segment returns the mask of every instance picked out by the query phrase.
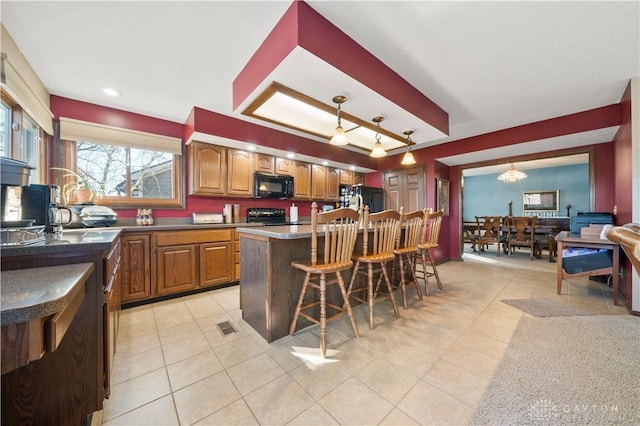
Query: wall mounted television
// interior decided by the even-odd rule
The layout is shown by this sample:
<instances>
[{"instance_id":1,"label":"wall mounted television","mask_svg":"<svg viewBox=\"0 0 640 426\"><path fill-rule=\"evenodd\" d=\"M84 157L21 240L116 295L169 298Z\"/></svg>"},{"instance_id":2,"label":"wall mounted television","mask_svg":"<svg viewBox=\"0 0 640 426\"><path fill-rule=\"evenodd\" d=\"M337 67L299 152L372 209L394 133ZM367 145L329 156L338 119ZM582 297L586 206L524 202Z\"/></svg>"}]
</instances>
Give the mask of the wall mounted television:
<instances>
[{"instance_id":1,"label":"wall mounted television","mask_svg":"<svg viewBox=\"0 0 640 426\"><path fill-rule=\"evenodd\" d=\"M559 211L559 190L550 190L548 191L523 191L523 212L549 211Z\"/></svg>"}]
</instances>

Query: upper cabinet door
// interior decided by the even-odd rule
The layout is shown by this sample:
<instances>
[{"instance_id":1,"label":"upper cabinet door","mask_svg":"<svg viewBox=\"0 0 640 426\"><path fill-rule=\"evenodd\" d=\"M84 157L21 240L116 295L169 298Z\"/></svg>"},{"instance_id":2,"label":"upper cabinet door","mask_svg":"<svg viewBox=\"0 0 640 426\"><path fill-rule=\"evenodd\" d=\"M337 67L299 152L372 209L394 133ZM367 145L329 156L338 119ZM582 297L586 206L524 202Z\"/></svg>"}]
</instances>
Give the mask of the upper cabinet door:
<instances>
[{"instance_id":1,"label":"upper cabinet door","mask_svg":"<svg viewBox=\"0 0 640 426\"><path fill-rule=\"evenodd\" d=\"M265 154L255 154L255 171L264 173L275 174L275 157Z\"/></svg>"},{"instance_id":2,"label":"upper cabinet door","mask_svg":"<svg viewBox=\"0 0 640 426\"><path fill-rule=\"evenodd\" d=\"M253 155L246 151L234 149L228 149L227 152L228 179L227 184L227 195L245 196L249 197L253 196L254 168Z\"/></svg>"},{"instance_id":3,"label":"upper cabinet door","mask_svg":"<svg viewBox=\"0 0 640 426\"><path fill-rule=\"evenodd\" d=\"M360 173L353 173L352 182L353 185L363 184L364 186L364 174Z\"/></svg>"},{"instance_id":4,"label":"upper cabinet door","mask_svg":"<svg viewBox=\"0 0 640 426\"><path fill-rule=\"evenodd\" d=\"M339 171L340 177L340 184L343 185L352 185L352 180L353 172L349 170L341 170Z\"/></svg>"},{"instance_id":5,"label":"upper cabinet door","mask_svg":"<svg viewBox=\"0 0 640 426\"><path fill-rule=\"evenodd\" d=\"M279 157L275 159L275 174L282 175L294 175L294 160L289 159L285 158L279 158Z\"/></svg>"},{"instance_id":6,"label":"upper cabinet door","mask_svg":"<svg viewBox=\"0 0 640 426\"><path fill-rule=\"evenodd\" d=\"M299 199L306 199L308 200L311 196L311 164L307 163L299 162L294 162L294 198Z\"/></svg>"},{"instance_id":7,"label":"upper cabinet door","mask_svg":"<svg viewBox=\"0 0 640 426\"><path fill-rule=\"evenodd\" d=\"M326 170L326 201L338 201L339 199L340 172L341 170L337 169L328 167Z\"/></svg>"},{"instance_id":8,"label":"upper cabinet door","mask_svg":"<svg viewBox=\"0 0 640 426\"><path fill-rule=\"evenodd\" d=\"M199 142L193 142L189 145L190 175L190 195L224 195L226 191L227 171L225 158L226 148L205 143Z\"/></svg>"},{"instance_id":9,"label":"upper cabinet door","mask_svg":"<svg viewBox=\"0 0 640 426\"><path fill-rule=\"evenodd\" d=\"M311 198L315 200L325 200L326 196L326 167L321 165L314 164L312 167L312 185Z\"/></svg>"}]
</instances>

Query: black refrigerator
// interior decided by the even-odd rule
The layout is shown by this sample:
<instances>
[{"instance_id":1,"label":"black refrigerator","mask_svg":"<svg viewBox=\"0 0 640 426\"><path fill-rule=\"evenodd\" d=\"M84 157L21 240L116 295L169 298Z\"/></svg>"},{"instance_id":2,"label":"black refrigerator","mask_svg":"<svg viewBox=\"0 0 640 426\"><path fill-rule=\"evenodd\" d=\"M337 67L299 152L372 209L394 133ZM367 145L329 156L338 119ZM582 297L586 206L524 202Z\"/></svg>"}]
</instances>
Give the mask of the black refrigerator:
<instances>
[{"instance_id":1,"label":"black refrigerator","mask_svg":"<svg viewBox=\"0 0 640 426\"><path fill-rule=\"evenodd\" d=\"M379 212L384 210L384 202L383 189L379 188L369 187L360 184L358 185L340 185L340 207L348 207L358 211L363 206L369 206L369 212L372 213Z\"/></svg>"}]
</instances>

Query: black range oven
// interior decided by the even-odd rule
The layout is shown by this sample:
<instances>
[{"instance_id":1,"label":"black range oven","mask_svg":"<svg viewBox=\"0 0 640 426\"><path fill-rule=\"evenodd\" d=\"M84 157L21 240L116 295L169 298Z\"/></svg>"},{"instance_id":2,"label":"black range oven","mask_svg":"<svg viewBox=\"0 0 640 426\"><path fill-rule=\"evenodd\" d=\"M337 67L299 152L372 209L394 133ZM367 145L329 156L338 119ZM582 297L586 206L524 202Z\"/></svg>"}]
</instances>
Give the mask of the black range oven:
<instances>
[{"instance_id":1,"label":"black range oven","mask_svg":"<svg viewBox=\"0 0 640 426\"><path fill-rule=\"evenodd\" d=\"M264 223L265 226L270 226L294 224L297 223L287 222L286 210L282 208L274 208L263 207L259 208L247 208L247 223Z\"/></svg>"}]
</instances>

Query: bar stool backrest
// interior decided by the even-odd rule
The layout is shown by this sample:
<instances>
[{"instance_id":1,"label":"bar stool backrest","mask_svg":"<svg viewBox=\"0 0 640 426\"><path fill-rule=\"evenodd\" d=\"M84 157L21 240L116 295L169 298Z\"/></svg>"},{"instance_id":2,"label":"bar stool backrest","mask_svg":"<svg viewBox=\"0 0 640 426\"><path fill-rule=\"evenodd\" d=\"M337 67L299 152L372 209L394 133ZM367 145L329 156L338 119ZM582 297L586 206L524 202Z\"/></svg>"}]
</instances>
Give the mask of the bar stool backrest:
<instances>
[{"instance_id":1,"label":"bar stool backrest","mask_svg":"<svg viewBox=\"0 0 640 426\"><path fill-rule=\"evenodd\" d=\"M402 215L401 222L401 227L404 231L403 239L399 234L396 246L398 248L407 248L414 247L417 249L418 244L422 242L425 237L425 225L428 214L428 209L423 209L410 212Z\"/></svg>"},{"instance_id":2,"label":"bar stool backrest","mask_svg":"<svg viewBox=\"0 0 640 426\"><path fill-rule=\"evenodd\" d=\"M387 210L380 212L370 214L368 210L368 206L364 207L364 215L363 254L365 256L386 253L393 253L400 229L400 225L401 213L394 210Z\"/></svg>"},{"instance_id":3,"label":"bar stool backrest","mask_svg":"<svg viewBox=\"0 0 640 426\"><path fill-rule=\"evenodd\" d=\"M311 260L313 265L317 265L318 255L318 232L324 232L324 245L323 264L336 263L350 263L361 222L361 215L356 211L350 208L341 208L325 212L318 212L317 202L312 204L311 215L312 234L311 243Z\"/></svg>"},{"instance_id":4,"label":"bar stool backrest","mask_svg":"<svg viewBox=\"0 0 640 426\"><path fill-rule=\"evenodd\" d=\"M444 209L437 211L433 212L429 212L427 220L427 224L428 228L426 231L426 242L431 244L438 245L439 236L440 232L441 225L444 214Z\"/></svg>"}]
</instances>

